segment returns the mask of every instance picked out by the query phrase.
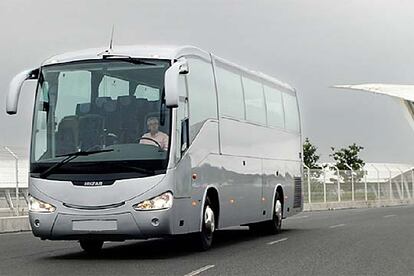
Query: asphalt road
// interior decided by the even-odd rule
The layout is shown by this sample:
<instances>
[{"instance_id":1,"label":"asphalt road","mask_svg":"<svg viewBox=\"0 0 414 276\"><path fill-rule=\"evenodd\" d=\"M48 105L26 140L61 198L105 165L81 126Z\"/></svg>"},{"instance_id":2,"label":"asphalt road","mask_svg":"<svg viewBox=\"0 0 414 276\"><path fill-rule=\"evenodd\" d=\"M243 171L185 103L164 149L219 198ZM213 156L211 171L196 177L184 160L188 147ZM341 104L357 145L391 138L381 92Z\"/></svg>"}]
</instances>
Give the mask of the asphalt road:
<instances>
[{"instance_id":1,"label":"asphalt road","mask_svg":"<svg viewBox=\"0 0 414 276\"><path fill-rule=\"evenodd\" d=\"M218 232L213 249L206 252L194 252L188 244L181 239L162 239L143 241L130 241L123 243L105 243L101 256L91 257L82 252L77 242L40 241L29 233L5 234L0 235L0 275L187 275L364 275L414 275L414 205L372 209L359 209L303 213L285 220L282 233L274 236L259 236L242 227Z\"/></svg>"}]
</instances>

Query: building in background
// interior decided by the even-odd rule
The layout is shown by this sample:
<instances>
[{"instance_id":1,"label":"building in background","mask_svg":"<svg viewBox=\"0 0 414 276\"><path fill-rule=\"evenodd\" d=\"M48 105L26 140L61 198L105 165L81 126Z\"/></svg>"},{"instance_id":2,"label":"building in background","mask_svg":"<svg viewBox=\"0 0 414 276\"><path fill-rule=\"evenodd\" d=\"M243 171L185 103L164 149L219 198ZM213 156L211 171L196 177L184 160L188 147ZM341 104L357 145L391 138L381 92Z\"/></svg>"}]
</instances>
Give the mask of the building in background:
<instances>
[{"instance_id":1,"label":"building in background","mask_svg":"<svg viewBox=\"0 0 414 276\"><path fill-rule=\"evenodd\" d=\"M400 100L407 119L412 129L414 130L414 85L406 85L384 84L361 84L357 85L337 85L333 87L340 88L356 90L370 92L378 94L387 95L396 98Z\"/></svg>"}]
</instances>

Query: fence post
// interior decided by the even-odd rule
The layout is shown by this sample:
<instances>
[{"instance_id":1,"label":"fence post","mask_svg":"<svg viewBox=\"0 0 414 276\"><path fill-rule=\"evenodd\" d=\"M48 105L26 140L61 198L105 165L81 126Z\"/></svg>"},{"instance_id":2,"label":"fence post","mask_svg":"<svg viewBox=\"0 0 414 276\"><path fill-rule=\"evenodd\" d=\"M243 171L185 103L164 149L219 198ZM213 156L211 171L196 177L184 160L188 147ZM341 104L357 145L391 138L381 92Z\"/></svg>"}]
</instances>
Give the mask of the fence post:
<instances>
[{"instance_id":1,"label":"fence post","mask_svg":"<svg viewBox=\"0 0 414 276\"><path fill-rule=\"evenodd\" d=\"M414 200L414 167L411 171L411 175L412 177L411 176L412 180L412 197Z\"/></svg>"},{"instance_id":2,"label":"fence post","mask_svg":"<svg viewBox=\"0 0 414 276\"><path fill-rule=\"evenodd\" d=\"M373 164L370 165L376 170L377 174L377 199L380 200L381 198L381 193L380 178L380 173L377 167L373 166L375 165Z\"/></svg>"},{"instance_id":3,"label":"fence post","mask_svg":"<svg viewBox=\"0 0 414 276\"><path fill-rule=\"evenodd\" d=\"M341 194L340 179L340 173L339 169L335 166L332 167L337 171L337 186L338 198L338 202L341 202Z\"/></svg>"},{"instance_id":4,"label":"fence post","mask_svg":"<svg viewBox=\"0 0 414 276\"><path fill-rule=\"evenodd\" d=\"M397 166L397 170L401 173L400 179L401 177L401 196L402 198L400 199L404 199L404 174L402 170L398 167Z\"/></svg>"},{"instance_id":5,"label":"fence post","mask_svg":"<svg viewBox=\"0 0 414 276\"><path fill-rule=\"evenodd\" d=\"M310 168L305 164L302 165L307 169L307 181L308 197L308 202L311 203L311 188L310 173Z\"/></svg>"},{"instance_id":6,"label":"fence post","mask_svg":"<svg viewBox=\"0 0 414 276\"><path fill-rule=\"evenodd\" d=\"M351 193L352 201L356 200L355 199L355 192L354 177L354 172L352 168L352 167L347 164L345 164L346 167L350 169L351 173Z\"/></svg>"},{"instance_id":7,"label":"fence post","mask_svg":"<svg viewBox=\"0 0 414 276\"><path fill-rule=\"evenodd\" d=\"M16 185L15 189L16 199L16 207L17 211L16 213L18 217L19 215L19 184L18 167L18 161L19 159L17 155L10 149L6 146L5 145L5 149L15 160L15 175Z\"/></svg>"},{"instance_id":8,"label":"fence post","mask_svg":"<svg viewBox=\"0 0 414 276\"><path fill-rule=\"evenodd\" d=\"M391 201L393 200L393 196L392 181L392 173L390 169L389 170L388 166L384 165L387 170L388 170L389 174L389 200Z\"/></svg>"},{"instance_id":9,"label":"fence post","mask_svg":"<svg viewBox=\"0 0 414 276\"><path fill-rule=\"evenodd\" d=\"M324 177L323 186L324 194L323 192L324 196L324 203L328 202L327 201L327 197L326 184L326 168L321 169L323 170Z\"/></svg>"},{"instance_id":10,"label":"fence post","mask_svg":"<svg viewBox=\"0 0 414 276\"><path fill-rule=\"evenodd\" d=\"M368 201L367 190L367 171L363 171L364 175L364 185L365 199L366 203Z\"/></svg>"}]
</instances>

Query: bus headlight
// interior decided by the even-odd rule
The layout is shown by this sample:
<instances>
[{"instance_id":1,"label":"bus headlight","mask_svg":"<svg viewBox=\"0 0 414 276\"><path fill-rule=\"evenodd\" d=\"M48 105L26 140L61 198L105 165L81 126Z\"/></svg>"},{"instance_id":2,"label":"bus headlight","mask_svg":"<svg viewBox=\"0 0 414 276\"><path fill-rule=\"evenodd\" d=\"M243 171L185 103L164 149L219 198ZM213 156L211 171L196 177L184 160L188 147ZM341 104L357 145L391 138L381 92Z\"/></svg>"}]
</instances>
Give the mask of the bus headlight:
<instances>
[{"instance_id":1,"label":"bus headlight","mask_svg":"<svg viewBox=\"0 0 414 276\"><path fill-rule=\"evenodd\" d=\"M142 202L133 206L134 209L140 211L153 210L157 210L168 209L172 207L173 201L173 196L171 192L167 192L160 195Z\"/></svg>"},{"instance_id":2,"label":"bus headlight","mask_svg":"<svg viewBox=\"0 0 414 276\"><path fill-rule=\"evenodd\" d=\"M54 212L56 208L52 205L50 204L37 199L31 196L29 196L29 211L31 212L46 213L50 213Z\"/></svg>"}]
</instances>

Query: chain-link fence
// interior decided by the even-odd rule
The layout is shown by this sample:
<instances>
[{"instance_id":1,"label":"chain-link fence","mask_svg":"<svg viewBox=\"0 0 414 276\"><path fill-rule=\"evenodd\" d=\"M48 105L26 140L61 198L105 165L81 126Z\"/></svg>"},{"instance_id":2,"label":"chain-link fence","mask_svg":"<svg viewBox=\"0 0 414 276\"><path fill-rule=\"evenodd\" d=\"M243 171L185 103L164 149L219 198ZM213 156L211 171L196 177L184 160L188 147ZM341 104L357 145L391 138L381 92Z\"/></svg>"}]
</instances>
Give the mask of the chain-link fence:
<instances>
[{"instance_id":1,"label":"chain-link fence","mask_svg":"<svg viewBox=\"0 0 414 276\"><path fill-rule=\"evenodd\" d=\"M311 203L344 202L355 201L381 201L408 200L414 199L414 166L408 165L382 164L370 164L359 170L339 170L335 167L328 167L321 169L312 169L305 167L304 172L304 187L305 203Z\"/></svg>"}]
</instances>

